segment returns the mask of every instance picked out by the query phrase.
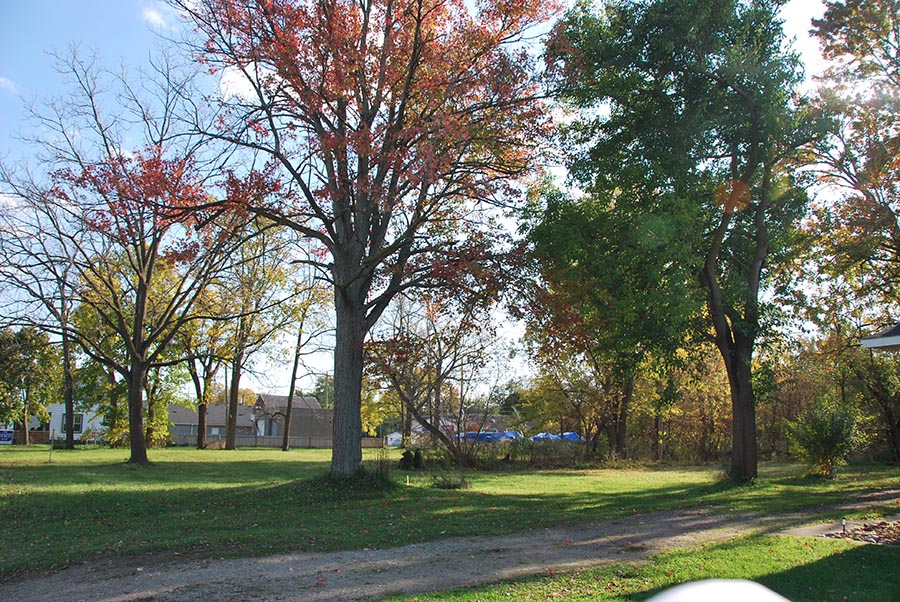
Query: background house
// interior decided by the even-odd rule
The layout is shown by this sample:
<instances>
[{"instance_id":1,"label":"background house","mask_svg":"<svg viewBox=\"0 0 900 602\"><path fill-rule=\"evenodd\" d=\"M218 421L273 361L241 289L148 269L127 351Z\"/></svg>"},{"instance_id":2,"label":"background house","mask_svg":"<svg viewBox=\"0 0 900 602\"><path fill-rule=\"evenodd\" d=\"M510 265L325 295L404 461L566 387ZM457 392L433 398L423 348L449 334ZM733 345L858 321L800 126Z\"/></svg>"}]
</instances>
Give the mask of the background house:
<instances>
[{"instance_id":1,"label":"background house","mask_svg":"<svg viewBox=\"0 0 900 602\"><path fill-rule=\"evenodd\" d=\"M48 422L42 422L34 416L29 416L29 443L47 443L51 437L58 440L65 439L65 405L60 403L46 406L50 416ZM85 440L95 441L102 435L106 428L98 408L78 409L73 413L74 426L73 431L74 440L78 441ZM14 443L24 443L24 433L20 430L15 430ZM13 425L9 425L8 430L13 431Z\"/></svg>"},{"instance_id":2,"label":"background house","mask_svg":"<svg viewBox=\"0 0 900 602\"><path fill-rule=\"evenodd\" d=\"M73 413L73 436L76 441L84 439L97 439L106 429L106 425L97 407L85 410L80 410L76 409ZM65 438L65 404L53 404L48 407L50 417L48 427L53 437L60 438Z\"/></svg>"},{"instance_id":3,"label":"background house","mask_svg":"<svg viewBox=\"0 0 900 602\"><path fill-rule=\"evenodd\" d=\"M168 409L170 426L169 435L173 443L177 445L195 445L197 440L198 426L198 414L196 410L175 405L170 405ZM223 404L211 404L207 406L206 425L207 442L211 443L220 439L224 441L226 434L226 426L227 406ZM257 433L254 418L254 408L239 404L236 423L236 435L243 438L248 437L254 437Z\"/></svg>"},{"instance_id":4,"label":"background house","mask_svg":"<svg viewBox=\"0 0 900 602\"><path fill-rule=\"evenodd\" d=\"M333 411L329 409L323 409L315 397L309 396L295 396L292 403L291 432L291 437L322 438L330 438L332 434ZM259 434L267 436L283 436L285 419L288 403L288 397L279 395L259 394L254 409L255 418Z\"/></svg>"},{"instance_id":5,"label":"background house","mask_svg":"<svg viewBox=\"0 0 900 602\"><path fill-rule=\"evenodd\" d=\"M288 400L287 396L261 394L253 407L240 405L238 409L236 443L237 447L282 447L285 417ZM295 396L293 402L290 439L291 447L304 448L332 448L333 410L322 408L314 396ZM198 418L197 411L175 405L169 407L170 438L175 445L196 445ZM219 440L224 441L226 430L226 405L214 404L207 407L207 441L213 445ZM382 440L363 438L363 447L381 447Z\"/></svg>"}]
</instances>

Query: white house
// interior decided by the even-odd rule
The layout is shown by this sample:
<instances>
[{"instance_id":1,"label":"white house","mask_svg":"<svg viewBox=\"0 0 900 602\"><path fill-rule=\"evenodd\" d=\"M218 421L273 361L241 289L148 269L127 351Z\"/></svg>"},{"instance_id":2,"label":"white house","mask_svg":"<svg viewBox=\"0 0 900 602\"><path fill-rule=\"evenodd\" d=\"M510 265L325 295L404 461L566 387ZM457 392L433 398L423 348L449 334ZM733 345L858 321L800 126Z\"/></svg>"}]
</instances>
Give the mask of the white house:
<instances>
[{"instance_id":1,"label":"white house","mask_svg":"<svg viewBox=\"0 0 900 602\"><path fill-rule=\"evenodd\" d=\"M81 440L82 434L89 434L94 437L105 431L105 425L103 423L103 418L96 407L88 410L80 410L76 408L73 417L74 421L73 432L75 440ZM53 404L48 407L50 416L48 431L59 439L65 436L65 404Z\"/></svg>"}]
</instances>

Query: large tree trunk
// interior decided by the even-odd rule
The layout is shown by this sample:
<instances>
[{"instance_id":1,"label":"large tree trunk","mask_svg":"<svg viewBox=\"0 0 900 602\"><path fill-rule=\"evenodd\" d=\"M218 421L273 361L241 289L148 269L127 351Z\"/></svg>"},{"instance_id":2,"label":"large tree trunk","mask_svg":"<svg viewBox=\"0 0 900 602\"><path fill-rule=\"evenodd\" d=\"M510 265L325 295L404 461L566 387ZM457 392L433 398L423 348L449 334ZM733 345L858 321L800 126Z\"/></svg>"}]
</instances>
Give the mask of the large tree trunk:
<instances>
[{"instance_id":1,"label":"large tree trunk","mask_svg":"<svg viewBox=\"0 0 900 602\"><path fill-rule=\"evenodd\" d=\"M755 397L752 387L752 343L745 338L735 337L736 341L727 352L723 351L728 374L731 395L733 420L732 429L732 454L730 475L733 480L741 482L757 477L758 452L757 447L757 430L755 406Z\"/></svg>"},{"instance_id":2,"label":"large tree trunk","mask_svg":"<svg viewBox=\"0 0 900 602\"><path fill-rule=\"evenodd\" d=\"M358 294L336 288L335 295L336 323L334 369L334 396L333 445L331 475L349 476L358 473L362 462L362 448L361 399L364 352L363 346L367 331L365 308Z\"/></svg>"},{"instance_id":3,"label":"large tree trunk","mask_svg":"<svg viewBox=\"0 0 900 602\"><path fill-rule=\"evenodd\" d=\"M728 376L732 403L732 453L730 477L737 482L749 481L757 476L757 438L755 398L752 386L752 358L758 324L758 287L765 250L765 234L758 234L758 246L749 280L749 290L745 296L743 314L739 323L733 323L739 312L734 309L727 311L718 282L717 269L719 239L700 274L700 281L706 292L708 309L714 329L716 345L723 359ZM720 226L720 236L729 220L726 215Z\"/></svg>"},{"instance_id":4,"label":"large tree trunk","mask_svg":"<svg viewBox=\"0 0 900 602\"><path fill-rule=\"evenodd\" d=\"M132 361L128 384L129 435L131 456L128 462L134 464L149 464L146 443L144 436L143 405L143 385L146 374L146 370L140 361Z\"/></svg>"}]
</instances>

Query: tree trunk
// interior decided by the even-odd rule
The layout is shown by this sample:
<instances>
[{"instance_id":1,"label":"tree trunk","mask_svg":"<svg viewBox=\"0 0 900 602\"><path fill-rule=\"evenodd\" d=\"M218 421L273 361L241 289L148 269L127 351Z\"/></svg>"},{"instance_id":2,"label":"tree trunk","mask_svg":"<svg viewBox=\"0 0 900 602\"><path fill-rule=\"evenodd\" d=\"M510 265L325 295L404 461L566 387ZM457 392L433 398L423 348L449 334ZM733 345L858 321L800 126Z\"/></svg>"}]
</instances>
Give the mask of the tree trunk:
<instances>
[{"instance_id":1,"label":"tree trunk","mask_svg":"<svg viewBox=\"0 0 900 602\"><path fill-rule=\"evenodd\" d=\"M239 397L239 387L242 369L242 358L239 351L235 357L232 369L231 381L229 394L226 427L226 437L225 450L236 450L236 424L238 415Z\"/></svg>"},{"instance_id":2,"label":"tree trunk","mask_svg":"<svg viewBox=\"0 0 900 602\"><path fill-rule=\"evenodd\" d=\"M156 433L155 428L156 410L152 395L147 395L147 413L145 425L145 441L149 447L156 447Z\"/></svg>"},{"instance_id":3,"label":"tree trunk","mask_svg":"<svg viewBox=\"0 0 900 602\"><path fill-rule=\"evenodd\" d=\"M409 448L411 444L412 424L413 418L412 414L407 407L403 403L402 408L402 446L405 448Z\"/></svg>"},{"instance_id":4,"label":"tree trunk","mask_svg":"<svg viewBox=\"0 0 900 602\"><path fill-rule=\"evenodd\" d=\"M29 424L28 401L28 394L26 390L25 392L23 404L23 437L24 445L26 446L30 444L29 431Z\"/></svg>"},{"instance_id":5,"label":"tree trunk","mask_svg":"<svg viewBox=\"0 0 900 602\"><path fill-rule=\"evenodd\" d=\"M283 434L282 451L290 451L290 435L292 416L293 399L296 387L296 382L304 330L302 319L298 331L298 335L295 348L295 352L289 388L288 400L285 415L284 436Z\"/></svg>"},{"instance_id":6,"label":"tree trunk","mask_svg":"<svg viewBox=\"0 0 900 602\"><path fill-rule=\"evenodd\" d=\"M633 398L634 384L634 380L631 376L625 380L621 399L619 403L616 417L615 434L615 450L618 458L627 458L627 453L626 439L627 437L627 422L630 406Z\"/></svg>"},{"instance_id":7,"label":"tree trunk","mask_svg":"<svg viewBox=\"0 0 900 602\"><path fill-rule=\"evenodd\" d=\"M359 471L362 461L362 448L361 399L364 352L363 346L367 330L365 308L358 295L335 288L336 325L334 367L333 450L332 454L331 474L337 476L347 476L354 475Z\"/></svg>"},{"instance_id":8,"label":"tree trunk","mask_svg":"<svg viewBox=\"0 0 900 602\"><path fill-rule=\"evenodd\" d=\"M207 446L207 437L206 433L207 429L207 413L208 405L206 400L198 403L198 423L197 442L196 444L198 449L205 449Z\"/></svg>"},{"instance_id":9,"label":"tree trunk","mask_svg":"<svg viewBox=\"0 0 900 602\"><path fill-rule=\"evenodd\" d=\"M886 403L882 401L882 411L885 421L892 461L896 462L900 462L900 421L895 416L893 411Z\"/></svg>"},{"instance_id":10,"label":"tree trunk","mask_svg":"<svg viewBox=\"0 0 900 602\"><path fill-rule=\"evenodd\" d=\"M134 464L149 464L146 443L144 436L143 411L143 385L146 375L146 370L140 362L134 360L131 365L128 384L129 437L130 443L131 456L128 462Z\"/></svg>"},{"instance_id":11,"label":"tree trunk","mask_svg":"<svg viewBox=\"0 0 900 602\"><path fill-rule=\"evenodd\" d=\"M65 431L65 449L75 449L74 428L74 386L73 367L71 345L67 331L63 328L62 337L63 369L63 395L66 420Z\"/></svg>"},{"instance_id":12,"label":"tree trunk","mask_svg":"<svg viewBox=\"0 0 900 602\"><path fill-rule=\"evenodd\" d=\"M752 386L752 357L758 322L756 287L751 286L746 298L742 321L737 324L729 321L716 274L716 263L710 258L700 274L700 280L707 293L707 306L714 328L716 345L724 362L728 376L732 406L732 452L730 478L738 482L745 482L757 477L757 437L755 398ZM761 261L757 261L755 275L759 275Z\"/></svg>"},{"instance_id":13,"label":"tree trunk","mask_svg":"<svg viewBox=\"0 0 900 602\"><path fill-rule=\"evenodd\" d=\"M757 476L757 431L754 393L752 387L751 358L752 354L751 343L739 338L735 343L733 351L726 360L731 394L733 419L732 430L732 442L731 479L740 482L751 480Z\"/></svg>"}]
</instances>

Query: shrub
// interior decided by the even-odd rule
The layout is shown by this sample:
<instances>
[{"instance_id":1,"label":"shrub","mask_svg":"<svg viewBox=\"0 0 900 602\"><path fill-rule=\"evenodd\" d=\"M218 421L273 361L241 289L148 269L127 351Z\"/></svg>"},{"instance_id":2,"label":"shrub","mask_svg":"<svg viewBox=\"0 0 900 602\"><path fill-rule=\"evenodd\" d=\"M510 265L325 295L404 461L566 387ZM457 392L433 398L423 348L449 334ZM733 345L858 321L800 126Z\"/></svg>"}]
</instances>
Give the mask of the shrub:
<instances>
[{"instance_id":1,"label":"shrub","mask_svg":"<svg viewBox=\"0 0 900 602\"><path fill-rule=\"evenodd\" d=\"M788 424L788 435L795 454L801 459L810 464L810 473L834 479L837 473L837 468L853 450L857 444L858 438L857 424L858 416L856 409L828 399L820 399L796 421Z\"/></svg>"},{"instance_id":2,"label":"shrub","mask_svg":"<svg viewBox=\"0 0 900 602\"><path fill-rule=\"evenodd\" d=\"M413 452L407 448L402 454L401 458L399 462L399 468L402 470L410 470L414 468L414 459Z\"/></svg>"}]
</instances>

